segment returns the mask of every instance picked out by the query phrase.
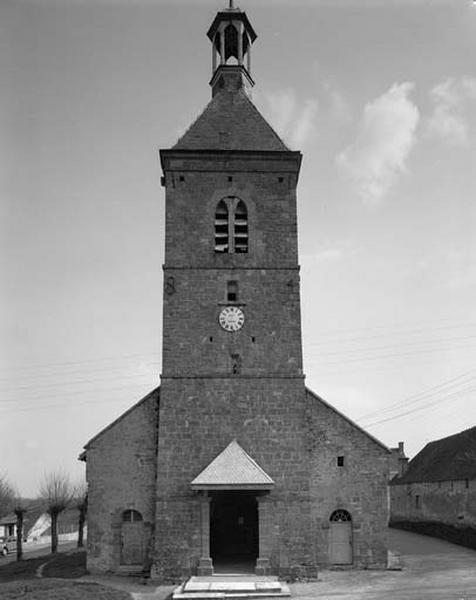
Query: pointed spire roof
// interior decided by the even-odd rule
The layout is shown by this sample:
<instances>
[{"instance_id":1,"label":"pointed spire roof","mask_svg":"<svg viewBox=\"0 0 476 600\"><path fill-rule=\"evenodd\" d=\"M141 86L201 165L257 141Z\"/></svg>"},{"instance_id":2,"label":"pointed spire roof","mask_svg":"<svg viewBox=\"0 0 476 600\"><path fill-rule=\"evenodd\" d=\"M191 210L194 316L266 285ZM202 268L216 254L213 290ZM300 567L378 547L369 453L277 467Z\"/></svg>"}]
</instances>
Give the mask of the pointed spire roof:
<instances>
[{"instance_id":1,"label":"pointed spire roof","mask_svg":"<svg viewBox=\"0 0 476 600\"><path fill-rule=\"evenodd\" d=\"M191 482L192 488L200 490L215 489L271 489L274 485L274 481L245 451L235 439Z\"/></svg>"},{"instance_id":2,"label":"pointed spire roof","mask_svg":"<svg viewBox=\"0 0 476 600\"><path fill-rule=\"evenodd\" d=\"M251 65L251 47L257 36L246 15L230 0L228 8L218 12L207 34L212 44L212 77L210 83L212 90L212 99L200 115L178 141L172 149L182 151L213 150L290 152L288 148L250 100L251 89L255 85L250 73Z\"/></svg>"},{"instance_id":3,"label":"pointed spire roof","mask_svg":"<svg viewBox=\"0 0 476 600\"><path fill-rule=\"evenodd\" d=\"M234 92L224 91L215 95L200 115L173 147L174 150L236 150L269 151L290 151L278 135L267 122L242 89Z\"/></svg>"}]
</instances>

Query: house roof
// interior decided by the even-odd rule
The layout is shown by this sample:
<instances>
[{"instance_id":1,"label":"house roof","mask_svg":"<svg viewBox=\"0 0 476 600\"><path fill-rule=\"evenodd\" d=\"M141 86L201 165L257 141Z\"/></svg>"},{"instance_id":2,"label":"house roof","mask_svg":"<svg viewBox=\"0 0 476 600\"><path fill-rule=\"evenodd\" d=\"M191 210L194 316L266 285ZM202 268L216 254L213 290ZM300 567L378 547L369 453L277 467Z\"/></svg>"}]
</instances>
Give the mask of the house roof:
<instances>
[{"instance_id":1,"label":"house roof","mask_svg":"<svg viewBox=\"0 0 476 600\"><path fill-rule=\"evenodd\" d=\"M17 520L17 516L13 513L9 513L0 519L0 526L5 525L16 524Z\"/></svg>"},{"instance_id":2,"label":"house roof","mask_svg":"<svg viewBox=\"0 0 476 600\"><path fill-rule=\"evenodd\" d=\"M271 489L274 485L274 481L246 452L235 439L191 482L192 489Z\"/></svg>"},{"instance_id":3,"label":"house roof","mask_svg":"<svg viewBox=\"0 0 476 600\"><path fill-rule=\"evenodd\" d=\"M362 433L373 442L389 453L391 453L391 451L388 447L357 424L330 404L324 400L324 399L308 388L306 388L306 391L310 396L319 401L327 407L353 427L358 430Z\"/></svg>"},{"instance_id":4,"label":"house roof","mask_svg":"<svg viewBox=\"0 0 476 600\"><path fill-rule=\"evenodd\" d=\"M289 150L277 134L264 118L248 97L244 91L238 90L233 92L222 92L215 95L203 111L173 147L176 150L234 150L247 151L251 150L266 151L284 151L289 152Z\"/></svg>"},{"instance_id":5,"label":"house roof","mask_svg":"<svg viewBox=\"0 0 476 600\"><path fill-rule=\"evenodd\" d=\"M407 471L403 476L394 478L391 483L393 485L420 482L432 482L448 480L476 479L476 426L458 433L429 443L409 462Z\"/></svg>"},{"instance_id":6,"label":"house roof","mask_svg":"<svg viewBox=\"0 0 476 600\"><path fill-rule=\"evenodd\" d=\"M110 429L113 427L143 403L145 402L155 395L156 395L158 400L160 397L160 387L157 387L140 400L103 429L86 443L84 447L84 451L79 455L78 460L82 460L85 461L88 448L94 442Z\"/></svg>"}]
</instances>

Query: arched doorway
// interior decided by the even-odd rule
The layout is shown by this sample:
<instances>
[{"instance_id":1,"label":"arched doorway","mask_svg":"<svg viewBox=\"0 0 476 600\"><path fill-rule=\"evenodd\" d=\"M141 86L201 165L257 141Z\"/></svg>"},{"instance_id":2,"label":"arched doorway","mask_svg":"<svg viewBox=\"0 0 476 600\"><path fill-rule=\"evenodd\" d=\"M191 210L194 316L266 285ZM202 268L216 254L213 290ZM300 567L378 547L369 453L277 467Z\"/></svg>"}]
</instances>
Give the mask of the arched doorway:
<instances>
[{"instance_id":1,"label":"arched doorway","mask_svg":"<svg viewBox=\"0 0 476 600\"><path fill-rule=\"evenodd\" d=\"M258 518L258 510L256 494L244 491L221 491L212 493L212 497L210 509L210 553L213 563L216 572L254 572L259 547Z\"/></svg>"},{"instance_id":2,"label":"arched doorway","mask_svg":"<svg viewBox=\"0 0 476 600\"><path fill-rule=\"evenodd\" d=\"M352 564L353 560L352 539L352 519L350 513L345 510L339 509L333 512L330 518L329 545L329 556L331 564L341 565Z\"/></svg>"},{"instance_id":3,"label":"arched doorway","mask_svg":"<svg viewBox=\"0 0 476 600\"><path fill-rule=\"evenodd\" d=\"M121 540L121 565L142 565L144 561L144 532L143 519L141 513L135 510L127 510L122 513Z\"/></svg>"}]
</instances>

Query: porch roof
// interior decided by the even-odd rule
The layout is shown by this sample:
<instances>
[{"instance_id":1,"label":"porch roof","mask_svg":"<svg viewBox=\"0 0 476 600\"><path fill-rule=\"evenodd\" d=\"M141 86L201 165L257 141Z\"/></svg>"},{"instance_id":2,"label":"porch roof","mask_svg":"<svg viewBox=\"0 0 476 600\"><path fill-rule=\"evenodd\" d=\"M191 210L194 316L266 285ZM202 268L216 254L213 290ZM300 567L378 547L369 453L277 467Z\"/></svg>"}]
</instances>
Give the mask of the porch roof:
<instances>
[{"instance_id":1,"label":"porch roof","mask_svg":"<svg viewBox=\"0 0 476 600\"><path fill-rule=\"evenodd\" d=\"M247 453L239 444L235 439L191 482L191 487L196 490L207 490L254 489L269 490L273 488L274 484L273 480Z\"/></svg>"}]
</instances>

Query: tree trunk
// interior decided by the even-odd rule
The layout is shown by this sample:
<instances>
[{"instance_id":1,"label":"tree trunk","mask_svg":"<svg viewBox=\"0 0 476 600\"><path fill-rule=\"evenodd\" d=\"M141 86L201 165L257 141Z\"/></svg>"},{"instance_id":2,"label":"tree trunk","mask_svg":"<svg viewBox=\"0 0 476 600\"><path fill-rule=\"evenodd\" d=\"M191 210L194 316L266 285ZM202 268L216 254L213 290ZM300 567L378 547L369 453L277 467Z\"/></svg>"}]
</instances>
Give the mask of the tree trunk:
<instances>
[{"instance_id":1,"label":"tree trunk","mask_svg":"<svg viewBox=\"0 0 476 600\"><path fill-rule=\"evenodd\" d=\"M78 535L77 547L81 549L84 545L84 527L86 516L86 507L83 505L79 507Z\"/></svg>"},{"instance_id":2,"label":"tree trunk","mask_svg":"<svg viewBox=\"0 0 476 600\"><path fill-rule=\"evenodd\" d=\"M58 541L57 524L58 514L56 511L52 511L51 516L51 551L54 555L57 551L58 545Z\"/></svg>"},{"instance_id":3,"label":"tree trunk","mask_svg":"<svg viewBox=\"0 0 476 600\"><path fill-rule=\"evenodd\" d=\"M21 561L23 556L23 530L24 510L17 510L15 512L17 519L16 531L17 545L16 555L17 557L17 561Z\"/></svg>"}]
</instances>

